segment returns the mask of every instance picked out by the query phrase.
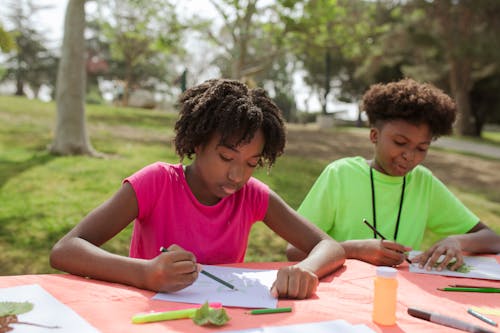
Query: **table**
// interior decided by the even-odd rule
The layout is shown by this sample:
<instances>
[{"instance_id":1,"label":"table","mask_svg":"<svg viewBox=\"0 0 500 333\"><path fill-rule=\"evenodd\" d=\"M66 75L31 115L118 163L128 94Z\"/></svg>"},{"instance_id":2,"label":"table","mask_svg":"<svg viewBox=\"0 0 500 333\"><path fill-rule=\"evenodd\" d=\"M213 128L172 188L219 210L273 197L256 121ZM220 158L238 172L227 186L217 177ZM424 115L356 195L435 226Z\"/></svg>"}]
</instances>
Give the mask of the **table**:
<instances>
[{"instance_id":1,"label":"table","mask_svg":"<svg viewBox=\"0 0 500 333\"><path fill-rule=\"evenodd\" d=\"M353 324L365 324L375 331L392 333L401 332L431 332L456 333L461 331L415 318L407 314L407 307L414 306L464 319L469 322L500 333L500 328L493 327L466 313L468 306L500 307L500 294L495 294L456 292L444 292L436 289L451 284L478 284L500 288L500 282L496 281L471 279L410 273L406 264L398 269L398 290L397 325L388 327L375 325L371 320L373 289L373 282L376 267L367 263L355 260L347 260L345 265L335 273L321 280L315 297L307 300L280 300L278 306L294 308L292 312L257 316L246 314L247 309L237 308L226 308L231 319L228 324L220 328L196 326L190 319L144 324L131 324L131 317L135 314L141 312L174 310L193 307L193 305L152 300L155 293L127 286L78 277L68 274L0 276L0 288L29 284L38 284L60 301L70 307L91 324L102 332L135 332L139 333L172 332L207 332L236 330L254 327L287 325L301 323L343 319ZM229 266L258 269L275 269L292 263L243 263ZM500 323L500 316L488 315L496 321ZM495 257L500 263L500 256Z\"/></svg>"}]
</instances>

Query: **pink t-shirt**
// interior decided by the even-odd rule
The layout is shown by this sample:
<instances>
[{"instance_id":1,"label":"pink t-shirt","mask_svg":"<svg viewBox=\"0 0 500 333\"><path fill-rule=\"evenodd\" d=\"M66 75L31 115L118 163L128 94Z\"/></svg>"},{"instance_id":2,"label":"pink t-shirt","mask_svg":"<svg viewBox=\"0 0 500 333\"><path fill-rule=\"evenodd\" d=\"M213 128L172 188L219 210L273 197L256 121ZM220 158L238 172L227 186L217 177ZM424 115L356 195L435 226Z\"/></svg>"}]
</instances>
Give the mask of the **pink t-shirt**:
<instances>
[{"instance_id":1,"label":"pink t-shirt","mask_svg":"<svg viewBox=\"0 0 500 333\"><path fill-rule=\"evenodd\" d=\"M247 246L249 233L253 223L260 221L264 218L268 208L269 190L267 185L252 177L243 188L212 206L203 205L196 199L186 181L182 165L157 162L145 167L123 181L130 183L135 192L138 204L138 216L135 222L130 247L130 257L149 259L157 256L161 246L167 247L172 244L176 244L193 253L196 257L198 262L204 264L218 264L243 262Z\"/></svg>"}]
</instances>

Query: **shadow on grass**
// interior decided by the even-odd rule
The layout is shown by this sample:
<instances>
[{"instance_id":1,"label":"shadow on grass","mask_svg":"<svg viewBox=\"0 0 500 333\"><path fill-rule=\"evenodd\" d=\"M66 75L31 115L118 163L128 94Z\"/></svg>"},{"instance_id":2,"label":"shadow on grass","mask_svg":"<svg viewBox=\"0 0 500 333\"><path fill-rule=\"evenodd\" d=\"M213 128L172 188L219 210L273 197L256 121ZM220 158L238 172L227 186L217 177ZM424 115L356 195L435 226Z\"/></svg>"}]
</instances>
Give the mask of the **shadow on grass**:
<instances>
[{"instance_id":1,"label":"shadow on grass","mask_svg":"<svg viewBox=\"0 0 500 333\"><path fill-rule=\"evenodd\" d=\"M52 155L46 151L35 151L32 156L28 159L24 161L14 161L4 158L0 158L0 188L2 188L7 181L11 178L16 176L34 167L40 166L45 164L57 157Z\"/></svg>"},{"instance_id":2,"label":"shadow on grass","mask_svg":"<svg viewBox=\"0 0 500 333\"><path fill-rule=\"evenodd\" d=\"M0 251L2 251L2 255L0 259L1 275L41 274L55 272L50 266L49 261L49 254L52 247L67 231L66 229L54 229L58 227L42 222L48 217L42 212L36 216L31 215L27 216L10 216L6 218L0 218ZM33 225L33 220L41 222L35 222L44 226Z\"/></svg>"}]
</instances>

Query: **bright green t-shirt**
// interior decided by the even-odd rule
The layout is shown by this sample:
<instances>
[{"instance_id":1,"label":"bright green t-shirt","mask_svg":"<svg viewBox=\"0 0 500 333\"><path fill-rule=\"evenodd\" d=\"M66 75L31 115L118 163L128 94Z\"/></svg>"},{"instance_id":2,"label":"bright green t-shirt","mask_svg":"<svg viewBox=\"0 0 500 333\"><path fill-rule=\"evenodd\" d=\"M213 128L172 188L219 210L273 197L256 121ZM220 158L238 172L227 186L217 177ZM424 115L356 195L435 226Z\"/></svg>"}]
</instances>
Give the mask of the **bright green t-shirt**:
<instances>
[{"instance_id":1,"label":"bright green t-shirt","mask_svg":"<svg viewBox=\"0 0 500 333\"><path fill-rule=\"evenodd\" d=\"M334 161L326 167L314 184L297 211L338 241L374 238L373 231L362 222L366 219L373 225L372 199L370 177L370 167L363 157L350 157ZM420 249L425 230L428 229L443 237L449 235L466 233L479 222L479 218L463 205L429 169L419 165L406 175L406 184L398 232L396 241L415 250ZM395 177L383 174L373 169L377 230L389 240L394 240L394 236L402 189L403 177Z\"/></svg>"}]
</instances>

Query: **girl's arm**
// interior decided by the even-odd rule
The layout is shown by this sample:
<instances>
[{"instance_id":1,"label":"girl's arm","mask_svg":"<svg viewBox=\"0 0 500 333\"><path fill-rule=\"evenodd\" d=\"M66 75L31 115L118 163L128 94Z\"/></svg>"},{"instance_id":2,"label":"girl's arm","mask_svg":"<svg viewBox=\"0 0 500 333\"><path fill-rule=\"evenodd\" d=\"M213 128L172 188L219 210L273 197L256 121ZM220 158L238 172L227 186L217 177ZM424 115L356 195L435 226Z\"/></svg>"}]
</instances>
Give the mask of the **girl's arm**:
<instances>
[{"instance_id":1,"label":"girl's arm","mask_svg":"<svg viewBox=\"0 0 500 333\"><path fill-rule=\"evenodd\" d=\"M309 297L313 294L318 283L318 279L323 277L341 267L345 260L345 254L341 245L321 230L301 216L289 206L274 192L270 190L269 205L264 221L271 229L299 250L308 255L303 260L292 266L283 268L278 272L278 276L273 289L277 296L296 298L305 298Z\"/></svg>"},{"instance_id":2,"label":"girl's arm","mask_svg":"<svg viewBox=\"0 0 500 333\"><path fill-rule=\"evenodd\" d=\"M138 206L134 190L129 183L124 183L120 189L107 201L95 209L53 246L50 256L51 267L77 275L134 286L139 288L157 291L172 291L181 289L191 284L198 276L196 260L192 254L177 247L173 247L168 253L163 253L154 259L148 260L132 258L110 253L99 247L115 236L136 218L138 214Z\"/></svg>"}]
</instances>

